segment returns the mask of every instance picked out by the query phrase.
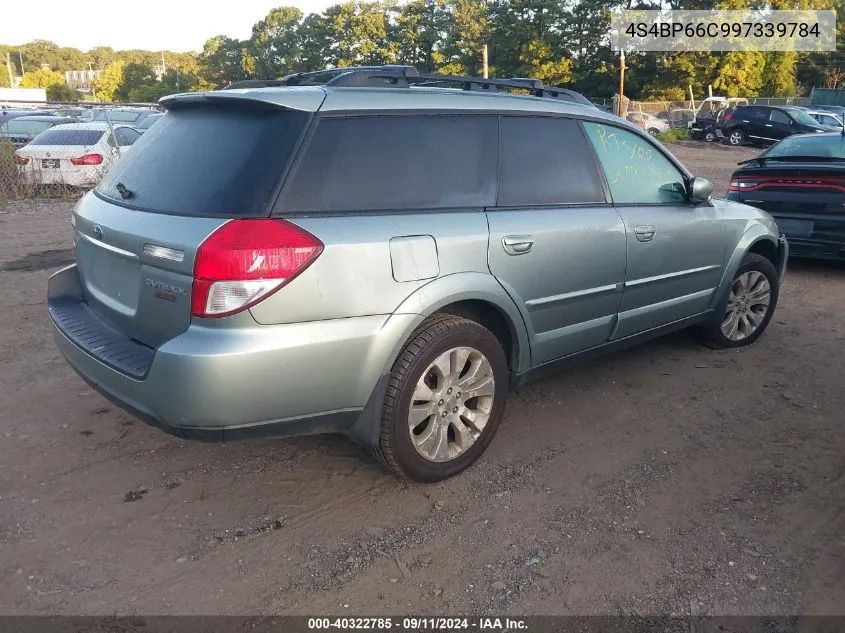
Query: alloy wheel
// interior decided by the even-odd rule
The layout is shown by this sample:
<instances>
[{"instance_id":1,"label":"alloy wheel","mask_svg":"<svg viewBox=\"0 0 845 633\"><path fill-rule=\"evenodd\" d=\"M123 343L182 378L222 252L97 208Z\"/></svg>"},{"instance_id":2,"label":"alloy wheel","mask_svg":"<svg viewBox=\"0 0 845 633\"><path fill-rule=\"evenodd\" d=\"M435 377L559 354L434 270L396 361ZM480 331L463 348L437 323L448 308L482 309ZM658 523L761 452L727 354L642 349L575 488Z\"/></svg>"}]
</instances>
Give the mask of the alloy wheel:
<instances>
[{"instance_id":1,"label":"alloy wheel","mask_svg":"<svg viewBox=\"0 0 845 633\"><path fill-rule=\"evenodd\" d=\"M771 288L769 280L762 273L752 270L737 277L731 287L726 313L721 324L721 330L725 337L732 341L741 341L754 334L762 324L769 311L771 298Z\"/></svg>"},{"instance_id":2,"label":"alloy wheel","mask_svg":"<svg viewBox=\"0 0 845 633\"><path fill-rule=\"evenodd\" d=\"M408 417L409 431L413 446L422 457L433 462L445 462L456 458L470 448L483 432L492 412L495 389L494 371L489 361L480 351L471 347L462 346L448 350L434 359L423 373L414 390L411 400Z\"/></svg>"}]
</instances>

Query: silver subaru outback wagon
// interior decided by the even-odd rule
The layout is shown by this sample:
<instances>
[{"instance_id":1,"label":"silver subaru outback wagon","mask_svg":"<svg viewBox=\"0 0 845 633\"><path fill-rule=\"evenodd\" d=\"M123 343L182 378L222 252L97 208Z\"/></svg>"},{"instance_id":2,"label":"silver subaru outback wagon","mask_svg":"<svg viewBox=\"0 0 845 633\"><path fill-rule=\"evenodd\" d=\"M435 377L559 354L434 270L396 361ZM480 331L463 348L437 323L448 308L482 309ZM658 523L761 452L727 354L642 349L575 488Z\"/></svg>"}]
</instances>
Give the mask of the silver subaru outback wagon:
<instances>
[{"instance_id":1,"label":"silver subaru outback wagon","mask_svg":"<svg viewBox=\"0 0 845 633\"><path fill-rule=\"evenodd\" d=\"M177 436L211 440L340 432L369 449L399 476L431 482L460 473L484 452L501 421L507 392L544 370L584 356L607 352L688 326L714 348L740 347L756 342L772 318L789 249L770 216L752 207L711 197L712 184L692 175L661 145L630 124L596 109L579 94L529 81L427 76L410 67L368 67L304 76L208 93L174 95L161 101L168 112L73 210L76 263L56 273L49 282L49 311L58 348L83 379L121 407ZM499 90L522 87L529 96Z\"/></svg>"}]
</instances>

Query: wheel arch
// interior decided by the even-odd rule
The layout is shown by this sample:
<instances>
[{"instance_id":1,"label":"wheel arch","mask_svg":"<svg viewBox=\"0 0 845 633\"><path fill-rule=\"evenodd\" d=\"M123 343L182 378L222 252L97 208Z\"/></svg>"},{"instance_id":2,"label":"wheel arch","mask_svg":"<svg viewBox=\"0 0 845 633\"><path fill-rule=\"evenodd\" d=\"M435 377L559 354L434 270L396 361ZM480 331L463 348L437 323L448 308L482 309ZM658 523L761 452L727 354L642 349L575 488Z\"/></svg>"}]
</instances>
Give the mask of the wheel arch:
<instances>
[{"instance_id":1,"label":"wheel arch","mask_svg":"<svg viewBox=\"0 0 845 633\"><path fill-rule=\"evenodd\" d=\"M719 302L725 293L726 289L732 281L744 257L750 253L760 254L770 260L779 274L783 273L785 264L786 250L781 244L776 236L766 227L758 223L753 223L744 232L734 248L728 259L721 279L712 299L710 307L714 309L718 307Z\"/></svg>"},{"instance_id":2,"label":"wheel arch","mask_svg":"<svg viewBox=\"0 0 845 633\"><path fill-rule=\"evenodd\" d=\"M399 305L393 314L413 314L417 316L413 325L404 332L401 341L389 358L388 372L415 330L428 318L438 313L453 314L474 320L489 329L501 342L512 374L524 371L530 366L530 346L524 319L515 303L493 276L481 273L460 273L439 278L419 288Z\"/></svg>"}]
</instances>

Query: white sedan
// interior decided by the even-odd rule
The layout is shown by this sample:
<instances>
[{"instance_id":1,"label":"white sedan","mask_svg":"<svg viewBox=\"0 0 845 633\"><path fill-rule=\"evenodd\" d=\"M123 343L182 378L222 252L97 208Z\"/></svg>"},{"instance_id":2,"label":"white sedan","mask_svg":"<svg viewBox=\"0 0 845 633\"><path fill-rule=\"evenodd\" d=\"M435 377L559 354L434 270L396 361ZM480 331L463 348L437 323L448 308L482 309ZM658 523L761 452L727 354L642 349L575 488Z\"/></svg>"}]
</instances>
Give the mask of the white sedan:
<instances>
[{"instance_id":1,"label":"white sedan","mask_svg":"<svg viewBox=\"0 0 845 633\"><path fill-rule=\"evenodd\" d=\"M95 186L106 172L128 151L141 134L133 128L125 125L110 126L105 122L89 122L58 125L43 132L26 145L15 152L16 160L28 183L40 185L62 185L84 188Z\"/></svg>"},{"instance_id":2,"label":"white sedan","mask_svg":"<svg viewBox=\"0 0 845 633\"><path fill-rule=\"evenodd\" d=\"M627 120L635 124L643 129L653 136L669 131L671 127L668 121L658 118L650 114L642 112L630 112L627 116Z\"/></svg>"}]
</instances>

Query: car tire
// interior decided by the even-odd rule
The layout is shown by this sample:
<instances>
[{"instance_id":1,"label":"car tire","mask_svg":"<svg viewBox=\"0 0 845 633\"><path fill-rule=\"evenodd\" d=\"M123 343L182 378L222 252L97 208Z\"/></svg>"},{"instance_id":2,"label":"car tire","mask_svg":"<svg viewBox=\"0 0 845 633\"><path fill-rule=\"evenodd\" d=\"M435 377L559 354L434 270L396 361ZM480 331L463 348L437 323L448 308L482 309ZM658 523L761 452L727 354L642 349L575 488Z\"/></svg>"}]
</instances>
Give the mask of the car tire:
<instances>
[{"instance_id":1,"label":"car tire","mask_svg":"<svg viewBox=\"0 0 845 633\"><path fill-rule=\"evenodd\" d=\"M717 138L715 132L711 131L709 131L704 134L704 140L709 143L710 143L714 142Z\"/></svg>"},{"instance_id":2,"label":"car tire","mask_svg":"<svg viewBox=\"0 0 845 633\"><path fill-rule=\"evenodd\" d=\"M436 482L458 474L476 461L490 443L501 421L508 389L509 372L506 358L500 342L491 332L476 322L457 316L441 314L426 321L415 331L395 362L391 372L383 407L379 443L372 451L380 462L401 477L421 482Z\"/></svg>"},{"instance_id":3,"label":"car tire","mask_svg":"<svg viewBox=\"0 0 845 633\"><path fill-rule=\"evenodd\" d=\"M758 254L750 253L745 256L720 301L717 307L716 318L706 325L698 329L699 337L702 343L713 349L727 349L748 346L757 341L766 329L776 308L779 295L779 277L776 269L770 260Z\"/></svg>"},{"instance_id":4,"label":"car tire","mask_svg":"<svg viewBox=\"0 0 845 633\"><path fill-rule=\"evenodd\" d=\"M747 137L743 130L737 128L730 131L727 136L727 141L729 145L735 146L739 146L743 145L747 141Z\"/></svg>"},{"instance_id":5,"label":"car tire","mask_svg":"<svg viewBox=\"0 0 845 633\"><path fill-rule=\"evenodd\" d=\"M653 137L657 137L660 132L657 128L647 128L647 133Z\"/></svg>"}]
</instances>

